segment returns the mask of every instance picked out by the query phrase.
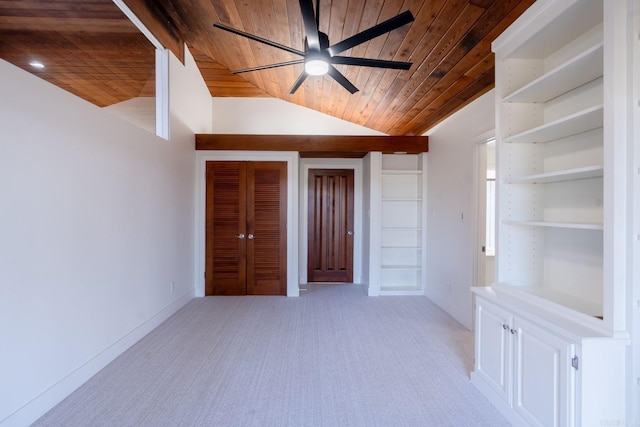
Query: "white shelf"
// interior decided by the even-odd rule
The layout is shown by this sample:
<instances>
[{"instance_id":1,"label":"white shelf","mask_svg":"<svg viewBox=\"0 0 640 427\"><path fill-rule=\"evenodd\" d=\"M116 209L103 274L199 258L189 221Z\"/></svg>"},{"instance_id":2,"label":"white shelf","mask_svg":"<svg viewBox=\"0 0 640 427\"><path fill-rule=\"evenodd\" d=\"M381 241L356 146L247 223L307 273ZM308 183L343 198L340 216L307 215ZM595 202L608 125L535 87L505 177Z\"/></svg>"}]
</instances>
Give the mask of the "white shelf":
<instances>
[{"instance_id":1,"label":"white shelf","mask_svg":"<svg viewBox=\"0 0 640 427\"><path fill-rule=\"evenodd\" d=\"M392 170L383 170L382 173L384 175L420 175L422 174L422 170L405 170L396 169Z\"/></svg>"},{"instance_id":2,"label":"white shelf","mask_svg":"<svg viewBox=\"0 0 640 427\"><path fill-rule=\"evenodd\" d=\"M420 286L392 286L382 285L380 289L380 295L399 296L410 296L423 295L423 292Z\"/></svg>"},{"instance_id":3,"label":"white shelf","mask_svg":"<svg viewBox=\"0 0 640 427\"><path fill-rule=\"evenodd\" d=\"M568 229L600 230L603 230L603 225L599 223L587 223L565 222L552 222L532 220L503 220L502 223L506 225L513 225L535 227L561 228Z\"/></svg>"},{"instance_id":4,"label":"white shelf","mask_svg":"<svg viewBox=\"0 0 640 427\"><path fill-rule=\"evenodd\" d=\"M391 270L419 270L423 267L416 265L386 265L382 264L381 268Z\"/></svg>"},{"instance_id":5,"label":"white shelf","mask_svg":"<svg viewBox=\"0 0 640 427\"><path fill-rule=\"evenodd\" d=\"M540 143L549 142L592 130L603 126L603 106L599 105L581 111L543 125L528 130L506 138L502 142L509 143L531 143L535 142Z\"/></svg>"},{"instance_id":6,"label":"white shelf","mask_svg":"<svg viewBox=\"0 0 640 427\"><path fill-rule=\"evenodd\" d=\"M577 87L601 77L603 73L602 63L603 57L603 44L600 43L587 50L503 98L503 102L514 103L522 103L527 102L540 103L544 103Z\"/></svg>"},{"instance_id":7,"label":"white shelf","mask_svg":"<svg viewBox=\"0 0 640 427\"><path fill-rule=\"evenodd\" d=\"M403 227L383 226L382 229L383 231L386 230L409 231L414 231L418 232L422 231L422 228L420 227Z\"/></svg>"},{"instance_id":8,"label":"white shelf","mask_svg":"<svg viewBox=\"0 0 640 427\"><path fill-rule=\"evenodd\" d=\"M553 172L525 176L517 178L506 179L501 181L508 184L529 183L550 183L593 178L603 177L604 168L600 165L596 166L591 166Z\"/></svg>"},{"instance_id":9,"label":"white shelf","mask_svg":"<svg viewBox=\"0 0 640 427\"><path fill-rule=\"evenodd\" d=\"M530 301L533 299L538 305L543 304L552 303L586 315L592 317L597 321L602 320L598 317L603 315L601 303L588 300L582 298L557 291L549 287L541 286L516 286L501 284L496 284L491 287L498 293L504 293L516 297Z\"/></svg>"}]
</instances>

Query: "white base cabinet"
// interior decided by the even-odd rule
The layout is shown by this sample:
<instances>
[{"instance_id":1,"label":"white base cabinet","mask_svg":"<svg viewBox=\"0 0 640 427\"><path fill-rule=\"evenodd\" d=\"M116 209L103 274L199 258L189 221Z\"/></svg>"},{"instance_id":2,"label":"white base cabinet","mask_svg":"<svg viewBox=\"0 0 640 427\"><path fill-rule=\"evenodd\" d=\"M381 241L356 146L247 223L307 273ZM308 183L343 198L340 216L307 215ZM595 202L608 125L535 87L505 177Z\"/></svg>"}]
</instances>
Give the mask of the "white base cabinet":
<instances>
[{"instance_id":1,"label":"white base cabinet","mask_svg":"<svg viewBox=\"0 0 640 427\"><path fill-rule=\"evenodd\" d=\"M568 324L561 319L538 318L534 312L508 299L503 299L489 288L476 288L475 292L475 368L471 375L472 382L514 425L531 426L592 426L609 425L625 418L625 387L624 364L627 343L625 339L606 337L577 325Z\"/></svg>"}]
</instances>

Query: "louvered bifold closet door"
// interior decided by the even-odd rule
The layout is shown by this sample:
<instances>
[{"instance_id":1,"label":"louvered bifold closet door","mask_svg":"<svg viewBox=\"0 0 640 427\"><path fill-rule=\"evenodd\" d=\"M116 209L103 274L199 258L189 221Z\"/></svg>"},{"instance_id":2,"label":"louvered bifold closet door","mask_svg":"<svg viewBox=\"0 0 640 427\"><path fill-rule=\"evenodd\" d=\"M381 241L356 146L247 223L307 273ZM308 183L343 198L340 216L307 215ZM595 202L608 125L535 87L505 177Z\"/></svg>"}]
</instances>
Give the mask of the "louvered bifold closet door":
<instances>
[{"instance_id":1,"label":"louvered bifold closet door","mask_svg":"<svg viewBox=\"0 0 640 427\"><path fill-rule=\"evenodd\" d=\"M206 228L205 295L246 295L246 289L246 187L246 162L228 162L206 162Z\"/></svg>"},{"instance_id":2,"label":"louvered bifold closet door","mask_svg":"<svg viewBox=\"0 0 640 427\"><path fill-rule=\"evenodd\" d=\"M249 162L218 161L206 163L206 232L205 295L286 295L286 253L287 164L283 162Z\"/></svg>"},{"instance_id":3,"label":"louvered bifold closet door","mask_svg":"<svg viewBox=\"0 0 640 427\"><path fill-rule=\"evenodd\" d=\"M286 237L287 175L286 162L248 162L247 167L247 267L247 293L257 295L286 295Z\"/></svg>"}]
</instances>

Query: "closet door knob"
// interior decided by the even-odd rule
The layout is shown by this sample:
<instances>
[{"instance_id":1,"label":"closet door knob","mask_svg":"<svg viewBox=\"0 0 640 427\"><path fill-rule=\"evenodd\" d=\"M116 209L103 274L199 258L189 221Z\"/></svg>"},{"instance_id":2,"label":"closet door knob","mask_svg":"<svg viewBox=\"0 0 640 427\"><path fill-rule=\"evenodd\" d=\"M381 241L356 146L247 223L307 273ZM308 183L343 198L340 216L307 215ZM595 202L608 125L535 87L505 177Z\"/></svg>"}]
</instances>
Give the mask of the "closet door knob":
<instances>
[{"instance_id":1,"label":"closet door knob","mask_svg":"<svg viewBox=\"0 0 640 427\"><path fill-rule=\"evenodd\" d=\"M252 234L248 234L248 239L254 239L254 235Z\"/></svg>"},{"instance_id":2,"label":"closet door knob","mask_svg":"<svg viewBox=\"0 0 640 427\"><path fill-rule=\"evenodd\" d=\"M236 235L239 239L244 239L245 237L245 235L241 233Z\"/></svg>"}]
</instances>

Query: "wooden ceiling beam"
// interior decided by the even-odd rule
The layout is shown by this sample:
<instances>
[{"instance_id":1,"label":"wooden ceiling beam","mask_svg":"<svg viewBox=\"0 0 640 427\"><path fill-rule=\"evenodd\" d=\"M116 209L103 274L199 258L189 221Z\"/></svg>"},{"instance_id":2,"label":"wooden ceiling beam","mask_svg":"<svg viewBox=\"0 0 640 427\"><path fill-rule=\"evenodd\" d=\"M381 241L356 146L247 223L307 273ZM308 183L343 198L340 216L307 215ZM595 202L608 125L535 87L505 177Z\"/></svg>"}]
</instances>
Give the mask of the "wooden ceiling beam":
<instances>
[{"instance_id":1,"label":"wooden ceiling beam","mask_svg":"<svg viewBox=\"0 0 640 427\"><path fill-rule=\"evenodd\" d=\"M333 157L363 157L367 152L398 153L416 154L428 151L428 137L424 136L355 136L333 135L253 135L231 134L195 134L195 150L238 150L261 151L295 151L303 153L303 157L325 157L329 154Z\"/></svg>"}]
</instances>

